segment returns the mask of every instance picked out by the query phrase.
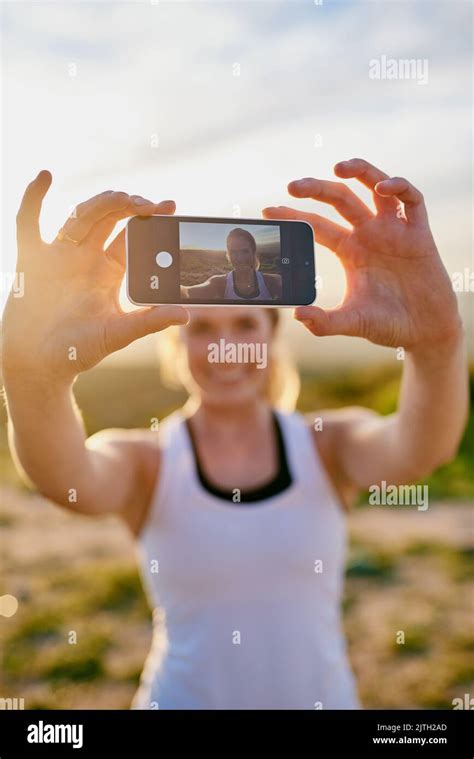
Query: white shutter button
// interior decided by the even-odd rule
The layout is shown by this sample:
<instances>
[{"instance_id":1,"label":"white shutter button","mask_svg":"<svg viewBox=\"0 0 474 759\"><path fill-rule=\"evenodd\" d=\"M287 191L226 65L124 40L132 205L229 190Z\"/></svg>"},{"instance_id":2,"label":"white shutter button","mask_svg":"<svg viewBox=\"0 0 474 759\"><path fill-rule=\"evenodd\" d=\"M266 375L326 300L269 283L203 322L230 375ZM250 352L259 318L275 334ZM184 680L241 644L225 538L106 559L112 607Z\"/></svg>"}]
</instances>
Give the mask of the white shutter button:
<instances>
[{"instance_id":1,"label":"white shutter button","mask_svg":"<svg viewBox=\"0 0 474 759\"><path fill-rule=\"evenodd\" d=\"M173 262L173 258L171 254L166 251L161 251L157 253L155 260L157 264L160 268L167 268L171 266Z\"/></svg>"}]
</instances>

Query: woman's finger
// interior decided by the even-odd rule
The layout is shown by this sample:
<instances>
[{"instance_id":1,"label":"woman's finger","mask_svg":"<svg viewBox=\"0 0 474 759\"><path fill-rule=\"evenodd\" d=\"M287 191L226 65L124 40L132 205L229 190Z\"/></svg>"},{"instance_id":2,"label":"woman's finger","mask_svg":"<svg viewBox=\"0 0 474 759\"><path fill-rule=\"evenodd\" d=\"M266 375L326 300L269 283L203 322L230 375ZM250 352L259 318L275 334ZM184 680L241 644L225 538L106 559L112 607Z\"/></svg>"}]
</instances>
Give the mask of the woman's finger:
<instances>
[{"instance_id":1,"label":"woman's finger","mask_svg":"<svg viewBox=\"0 0 474 759\"><path fill-rule=\"evenodd\" d=\"M128 313L124 313L110 320L106 326L104 336L106 353L109 354L125 347L134 341L146 335L158 332L173 325L182 325L187 323L189 319L189 312L181 306L156 306L139 309Z\"/></svg>"},{"instance_id":2,"label":"woman's finger","mask_svg":"<svg viewBox=\"0 0 474 759\"><path fill-rule=\"evenodd\" d=\"M334 172L339 178L355 178L372 191L375 205L378 211L382 213L391 213L396 212L399 206L396 198L392 197L383 197L375 191L375 185L379 182L389 178L387 174L363 159L356 158L349 160L340 162L335 165Z\"/></svg>"},{"instance_id":3,"label":"woman's finger","mask_svg":"<svg viewBox=\"0 0 474 759\"><path fill-rule=\"evenodd\" d=\"M157 210L157 204L140 196L134 195L130 197L130 201L128 205L118 211L110 213L98 222L94 224L84 241L96 247L103 247L118 221L125 218L136 215L143 216L152 215L158 213L173 213L175 209L174 201L165 201L164 211ZM172 211L166 210L170 208L174 209Z\"/></svg>"},{"instance_id":4,"label":"woman's finger","mask_svg":"<svg viewBox=\"0 0 474 759\"><path fill-rule=\"evenodd\" d=\"M87 235L94 223L95 223L111 212L117 211L128 206L130 197L127 193L108 190L101 193L77 205L67 219L57 236L57 241L62 241L64 233L73 240L81 243Z\"/></svg>"},{"instance_id":5,"label":"woman's finger","mask_svg":"<svg viewBox=\"0 0 474 759\"><path fill-rule=\"evenodd\" d=\"M112 240L105 250L107 257L117 262L125 269L125 228ZM176 206L175 202L171 200L167 200L156 204L149 210L146 215L160 214L161 215L171 215L175 212ZM111 227L108 232L106 226L102 230L101 235L105 241L112 232L114 227L117 222L118 218L109 222L109 227ZM107 221L104 220L100 225L106 225Z\"/></svg>"},{"instance_id":6,"label":"woman's finger","mask_svg":"<svg viewBox=\"0 0 474 759\"><path fill-rule=\"evenodd\" d=\"M353 225L356 226L374 218L373 214L370 210L345 184L323 180L308 178L292 181L288 186L289 193L295 197L302 198L311 198L318 201L332 205L341 215Z\"/></svg>"},{"instance_id":7,"label":"woman's finger","mask_svg":"<svg viewBox=\"0 0 474 759\"><path fill-rule=\"evenodd\" d=\"M395 197L403 203L407 220L409 223L418 224L429 226L428 216L422 193L404 178L397 177L393 177L377 183L375 190L381 197Z\"/></svg>"},{"instance_id":8,"label":"woman's finger","mask_svg":"<svg viewBox=\"0 0 474 759\"><path fill-rule=\"evenodd\" d=\"M43 200L52 182L52 176L50 172L46 170L41 170L33 181L29 182L22 199L21 204L16 217L17 227L17 237L19 249L19 255L21 256L29 246L36 247L42 242L40 232L39 219Z\"/></svg>"},{"instance_id":9,"label":"woman's finger","mask_svg":"<svg viewBox=\"0 0 474 759\"><path fill-rule=\"evenodd\" d=\"M95 224L110 214L122 211L128 216L135 212L135 207L142 209L146 206L153 205L151 201L135 196L133 201L131 196L124 192L106 191L78 205L68 218L60 232L64 232L72 239L78 242L84 241ZM57 239L61 241L63 234L59 234Z\"/></svg>"},{"instance_id":10,"label":"woman's finger","mask_svg":"<svg viewBox=\"0 0 474 759\"><path fill-rule=\"evenodd\" d=\"M281 206L276 207L267 207L262 210L262 215L268 219L287 219L302 220L307 222L312 226L316 242L321 244L336 253L340 247L342 242L350 235L350 231L339 225L317 214L304 212L292 208Z\"/></svg>"},{"instance_id":11,"label":"woman's finger","mask_svg":"<svg viewBox=\"0 0 474 759\"><path fill-rule=\"evenodd\" d=\"M349 336L361 336L361 326L358 312L348 306L340 306L336 308L325 310L316 306L303 306L295 309L295 318L303 323L308 330L313 334L318 336L344 335Z\"/></svg>"}]
</instances>

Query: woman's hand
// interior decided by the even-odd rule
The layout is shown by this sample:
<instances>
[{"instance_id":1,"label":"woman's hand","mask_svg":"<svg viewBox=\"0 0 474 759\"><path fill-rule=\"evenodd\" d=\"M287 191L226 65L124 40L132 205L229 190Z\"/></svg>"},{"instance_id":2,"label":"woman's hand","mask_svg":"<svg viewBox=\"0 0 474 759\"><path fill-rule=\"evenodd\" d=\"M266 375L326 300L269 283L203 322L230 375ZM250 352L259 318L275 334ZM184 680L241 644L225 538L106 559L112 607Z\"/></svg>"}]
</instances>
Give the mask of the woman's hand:
<instances>
[{"instance_id":1,"label":"woman's hand","mask_svg":"<svg viewBox=\"0 0 474 759\"><path fill-rule=\"evenodd\" d=\"M25 290L23 298L9 297L3 320L3 371L27 377L72 381L78 373L91 368L109 354L122 348L144 335L161 330L173 324L186 323L188 316L186 310L177 306L152 307L124 313L119 304L119 290L125 271L125 236L123 230L105 250L104 245L119 219L135 215L172 214L176 208L174 202L166 201L156 204L138 196L130 196L123 192L106 191L78 205L54 241L49 245L40 238L39 219L42 202L53 179L48 171L41 171L26 189L17 218L18 256L17 270L24 274Z\"/></svg>"},{"instance_id":2,"label":"woman's hand","mask_svg":"<svg viewBox=\"0 0 474 759\"><path fill-rule=\"evenodd\" d=\"M449 277L444 267L433 239L422 194L405 179L388 177L385 173L360 158L337 163L334 170L339 178L356 178L372 190L376 211L372 211L343 183L308 178L291 182L288 187L289 193L297 198L309 198L332 205L353 228L349 229L318 215L284 207L265 208L263 212L264 218L303 219L313 226L316 241L336 253L344 266L347 282L346 293L342 303L336 308L327 310L312 306L298 307L294 314L315 335L346 335L362 337L381 345L423 351L458 338L461 331L457 303Z\"/></svg>"}]
</instances>

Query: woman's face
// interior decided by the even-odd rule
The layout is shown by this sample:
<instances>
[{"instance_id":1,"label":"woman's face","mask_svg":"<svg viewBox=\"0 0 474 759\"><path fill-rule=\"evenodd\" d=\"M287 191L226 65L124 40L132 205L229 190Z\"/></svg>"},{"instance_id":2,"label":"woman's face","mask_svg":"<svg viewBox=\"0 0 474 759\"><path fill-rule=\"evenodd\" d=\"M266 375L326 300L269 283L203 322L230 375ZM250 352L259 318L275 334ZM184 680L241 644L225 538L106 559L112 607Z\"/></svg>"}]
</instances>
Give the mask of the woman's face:
<instances>
[{"instance_id":1,"label":"woman's face","mask_svg":"<svg viewBox=\"0 0 474 759\"><path fill-rule=\"evenodd\" d=\"M198 388L202 402L216 406L227 407L254 402L263 395L268 376L273 328L269 314L265 309L240 306L228 307L196 307L189 308L190 322L180 329L182 340L186 349L189 369L193 379ZM227 357L237 361L226 361Z\"/></svg>"},{"instance_id":2,"label":"woman's face","mask_svg":"<svg viewBox=\"0 0 474 759\"><path fill-rule=\"evenodd\" d=\"M230 262L234 270L243 269L256 269L256 258L254 250L249 240L243 235L236 234L229 237L227 241L227 251Z\"/></svg>"}]
</instances>

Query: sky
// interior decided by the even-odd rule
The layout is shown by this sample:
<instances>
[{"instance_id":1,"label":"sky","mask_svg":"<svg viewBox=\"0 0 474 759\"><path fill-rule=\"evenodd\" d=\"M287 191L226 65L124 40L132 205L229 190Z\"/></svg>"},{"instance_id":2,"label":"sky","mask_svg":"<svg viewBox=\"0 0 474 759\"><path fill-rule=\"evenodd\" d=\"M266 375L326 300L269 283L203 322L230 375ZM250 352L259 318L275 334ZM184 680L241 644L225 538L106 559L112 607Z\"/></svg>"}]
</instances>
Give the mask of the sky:
<instances>
[{"instance_id":1,"label":"sky","mask_svg":"<svg viewBox=\"0 0 474 759\"><path fill-rule=\"evenodd\" d=\"M246 230L252 234L256 242L257 246L262 244L275 242L279 241L280 234L278 226L267 224L261 226L253 225L240 224L238 220L231 224L218 224L181 222L179 231L180 249L193 248L200 248L219 251L225 250L227 236L229 232L237 228Z\"/></svg>"},{"instance_id":2,"label":"sky","mask_svg":"<svg viewBox=\"0 0 474 759\"><path fill-rule=\"evenodd\" d=\"M44 167L53 173L53 183L44 204L41 227L44 238L51 241L75 204L109 188L157 199L175 198L179 214L257 218L265 205L290 204L285 188L289 180L303 176L331 177L335 162L360 155L392 175L407 176L425 195L435 239L450 274L474 269L472 226L472 4L467 0L377 0L340 2L336 0L260 0L105 2L16 2L0 2L2 17L1 131L2 175L0 206L2 272L15 271L15 215L26 184ZM327 338L316 341L288 318L286 327L299 360L307 363L387 359L392 353L351 338ZM319 303L323 306L337 305L344 293L344 273L332 253L316 245L316 266L323 283ZM383 79L383 66L390 59L419 61L418 73L410 78ZM121 360L142 359L151 348L150 339L121 353ZM370 203L369 193L353 180L348 184ZM468 317L468 302L474 295L460 294L462 312ZM310 211L315 202L299 201L297 206ZM376 61L381 78L369 75ZM334 220L338 216L325 205L324 212ZM0 307L6 296L3 280Z\"/></svg>"}]
</instances>

